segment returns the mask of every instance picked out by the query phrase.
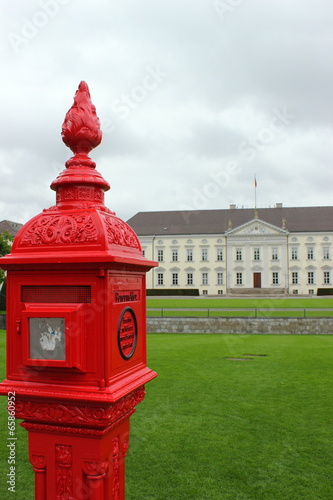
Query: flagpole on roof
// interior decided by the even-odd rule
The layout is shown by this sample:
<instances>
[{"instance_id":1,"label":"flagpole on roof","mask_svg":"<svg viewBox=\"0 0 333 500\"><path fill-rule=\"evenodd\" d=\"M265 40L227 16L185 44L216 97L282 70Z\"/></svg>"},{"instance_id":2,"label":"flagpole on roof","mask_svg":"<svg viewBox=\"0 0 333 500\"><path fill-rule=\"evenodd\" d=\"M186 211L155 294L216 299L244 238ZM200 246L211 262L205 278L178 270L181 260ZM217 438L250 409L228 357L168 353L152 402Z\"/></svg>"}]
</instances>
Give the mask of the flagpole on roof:
<instances>
[{"instance_id":1,"label":"flagpole on roof","mask_svg":"<svg viewBox=\"0 0 333 500\"><path fill-rule=\"evenodd\" d=\"M256 174L254 174L254 186L255 202L255 210L257 207L256 193L257 185Z\"/></svg>"}]
</instances>

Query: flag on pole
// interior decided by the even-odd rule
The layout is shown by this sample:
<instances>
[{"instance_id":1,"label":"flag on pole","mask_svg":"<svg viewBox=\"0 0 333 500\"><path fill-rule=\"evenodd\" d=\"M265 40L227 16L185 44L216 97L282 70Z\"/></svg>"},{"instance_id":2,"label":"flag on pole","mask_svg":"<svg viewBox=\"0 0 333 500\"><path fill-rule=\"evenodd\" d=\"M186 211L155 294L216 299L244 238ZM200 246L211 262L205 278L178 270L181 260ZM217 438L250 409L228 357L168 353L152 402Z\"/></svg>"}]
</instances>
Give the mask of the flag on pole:
<instances>
[{"instance_id":1,"label":"flag on pole","mask_svg":"<svg viewBox=\"0 0 333 500\"><path fill-rule=\"evenodd\" d=\"M256 176L254 176L254 187L257 188L257 183Z\"/></svg>"}]
</instances>

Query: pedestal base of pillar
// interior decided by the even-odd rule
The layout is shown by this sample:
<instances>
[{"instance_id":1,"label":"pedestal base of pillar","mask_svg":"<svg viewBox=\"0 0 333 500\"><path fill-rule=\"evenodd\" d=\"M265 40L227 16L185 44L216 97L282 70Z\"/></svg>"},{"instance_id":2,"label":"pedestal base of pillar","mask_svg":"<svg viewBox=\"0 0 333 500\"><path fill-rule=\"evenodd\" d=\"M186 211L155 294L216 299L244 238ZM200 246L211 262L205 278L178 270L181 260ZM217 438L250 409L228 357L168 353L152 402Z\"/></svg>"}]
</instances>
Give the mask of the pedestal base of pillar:
<instances>
[{"instance_id":1,"label":"pedestal base of pillar","mask_svg":"<svg viewBox=\"0 0 333 500\"><path fill-rule=\"evenodd\" d=\"M125 499L124 490L124 459L128 448L129 438L129 418L119 425L102 431L94 429L84 429L77 427L56 430L54 426L24 422L20 424L27 429L29 434L29 458L35 472L35 500L121 500Z\"/></svg>"}]
</instances>

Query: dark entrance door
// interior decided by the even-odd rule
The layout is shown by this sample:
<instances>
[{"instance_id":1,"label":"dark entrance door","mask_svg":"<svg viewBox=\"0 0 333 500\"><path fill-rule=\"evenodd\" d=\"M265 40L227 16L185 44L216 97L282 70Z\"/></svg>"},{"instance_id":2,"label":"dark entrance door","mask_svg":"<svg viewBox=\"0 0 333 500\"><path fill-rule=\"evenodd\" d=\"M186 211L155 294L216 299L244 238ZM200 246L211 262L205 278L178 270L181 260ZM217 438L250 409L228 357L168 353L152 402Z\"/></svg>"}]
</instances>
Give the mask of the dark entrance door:
<instances>
[{"instance_id":1,"label":"dark entrance door","mask_svg":"<svg viewBox=\"0 0 333 500\"><path fill-rule=\"evenodd\" d=\"M254 273L253 274L253 287L256 288L261 288L261 274L260 272L256 272Z\"/></svg>"}]
</instances>

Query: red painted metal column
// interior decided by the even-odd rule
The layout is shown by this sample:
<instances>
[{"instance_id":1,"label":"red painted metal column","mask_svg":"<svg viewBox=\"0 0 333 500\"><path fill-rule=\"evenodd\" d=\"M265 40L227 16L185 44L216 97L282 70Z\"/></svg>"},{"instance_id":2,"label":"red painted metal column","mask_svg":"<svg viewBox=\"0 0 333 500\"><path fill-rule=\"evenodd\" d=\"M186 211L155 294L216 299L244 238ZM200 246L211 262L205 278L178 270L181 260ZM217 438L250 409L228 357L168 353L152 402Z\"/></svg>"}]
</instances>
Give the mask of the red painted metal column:
<instances>
[{"instance_id":1,"label":"red painted metal column","mask_svg":"<svg viewBox=\"0 0 333 500\"><path fill-rule=\"evenodd\" d=\"M36 500L47 500L46 491L46 463L45 456L32 454L30 458L31 463L33 467L35 474L35 496Z\"/></svg>"},{"instance_id":2,"label":"red painted metal column","mask_svg":"<svg viewBox=\"0 0 333 500\"><path fill-rule=\"evenodd\" d=\"M108 467L108 462L99 463L85 461L83 471L85 475L86 485L87 491L90 492L90 496L91 500L104 500L105 496L105 487L104 489L105 479Z\"/></svg>"}]
</instances>

